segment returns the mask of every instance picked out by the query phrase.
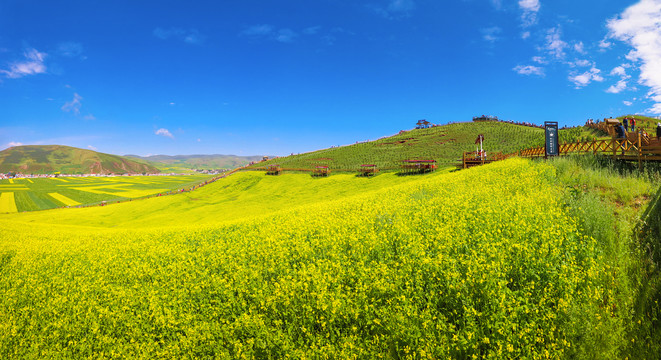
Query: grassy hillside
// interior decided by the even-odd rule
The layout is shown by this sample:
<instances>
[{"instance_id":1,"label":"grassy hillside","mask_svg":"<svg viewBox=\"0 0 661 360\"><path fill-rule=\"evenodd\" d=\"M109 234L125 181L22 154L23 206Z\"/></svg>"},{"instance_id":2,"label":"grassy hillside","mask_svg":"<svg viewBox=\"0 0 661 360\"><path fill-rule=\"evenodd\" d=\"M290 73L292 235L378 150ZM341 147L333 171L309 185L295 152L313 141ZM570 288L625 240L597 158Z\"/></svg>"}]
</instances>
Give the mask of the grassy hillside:
<instances>
[{"instance_id":1,"label":"grassy hillside","mask_svg":"<svg viewBox=\"0 0 661 360\"><path fill-rule=\"evenodd\" d=\"M646 132L655 136L656 132L657 124L661 122L661 120L654 118L644 116L640 115L627 115L623 116L616 117L621 120L625 117L631 118L632 117L636 118L637 122L637 127L645 130Z\"/></svg>"},{"instance_id":2,"label":"grassy hillside","mask_svg":"<svg viewBox=\"0 0 661 360\"><path fill-rule=\"evenodd\" d=\"M0 358L64 357L239 358L545 358L644 358L652 343L654 301L644 303L647 314L634 311L640 297L637 286L647 274L638 261L639 251L632 247L630 216L635 217L656 188L649 179L593 169L564 159L556 164L514 159L459 172L403 177L385 173L369 179L346 174L317 179L299 173L273 177L254 172L240 173L188 194L102 207L0 215L0 287L5 295L0 298Z\"/></svg>"},{"instance_id":3,"label":"grassy hillside","mask_svg":"<svg viewBox=\"0 0 661 360\"><path fill-rule=\"evenodd\" d=\"M196 170L211 169L232 169L238 167L244 166L254 161L261 161L263 156L247 156L225 155L217 155L178 155L174 156L162 155L155 155L146 157L142 157L135 155L125 155L128 157L136 158L152 162L156 165L161 164L166 164L169 168L192 169Z\"/></svg>"},{"instance_id":4,"label":"grassy hillside","mask_svg":"<svg viewBox=\"0 0 661 360\"><path fill-rule=\"evenodd\" d=\"M346 146L321 150L303 154L284 157L257 164L252 167L264 167L270 164L279 164L285 168L294 168L309 169L319 165L329 166L333 169L356 170L362 164L376 164L382 169L399 169L402 160L408 159L425 158L434 159L442 165L451 165L460 161L463 152L475 150L474 141L480 133L485 135L484 147L487 153L499 152L506 153L512 152L525 148L540 146L544 141L544 130L542 129L499 122L471 122L453 124L425 129L414 129L401 134L374 141ZM583 138L590 138L604 135L585 128L574 128L560 131L560 140L568 142Z\"/></svg>"},{"instance_id":5,"label":"grassy hillside","mask_svg":"<svg viewBox=\"0 0 661 360\"><path fill-rule=\"evenodd\" d=\"M51 174L57 172L65 174L83 174L87 173L98 174L151 173L160 173L158 169L148 164L120 156L96 152L95 151L59 145L27 145L13 147L0 151L0 173L14 172L28 174Z\"/></svg>"}]
</instances>

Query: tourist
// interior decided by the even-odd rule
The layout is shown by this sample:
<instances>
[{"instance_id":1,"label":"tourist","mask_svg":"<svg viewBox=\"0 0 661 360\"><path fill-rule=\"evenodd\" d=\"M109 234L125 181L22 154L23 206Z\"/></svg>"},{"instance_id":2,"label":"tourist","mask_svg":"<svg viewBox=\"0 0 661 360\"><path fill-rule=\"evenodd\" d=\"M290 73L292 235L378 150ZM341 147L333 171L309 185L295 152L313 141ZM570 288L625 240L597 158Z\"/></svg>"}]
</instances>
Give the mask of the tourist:
<instances>
[{"instance_id":1,"label":"tourist","mask_svg":"<svg viewBox=\"0 0 661 360\"><path fill-rule=\"evenodd\" d=\"M637 118L633 117L631 119L631 131L636 131L636 119Z\"/></svg>"},{"instance_id":2,"label":"tourist","mask_svg":"<svg viewBox=\"0 0 661 360\"><path fill-rule=\"evenodd\" d=\"M616 134L617 139L625 139L626 137L626 132L624 128L621 123L618 123L615 127ZM621 143L620 141L620 146L622 149L622 155L624 155L624 141L622 141Z\"/></svg>"},{"instance_id":3,"label":"tourist","mask_svg":"<svg viewBox=\"0 0 661 360\"><path fill-rule=\"evenodd\" d=\"M661 138L661 123L657 123L657 127L656 132L657 140L660 140Z\"/></svg>"},{"instance_id":4,"label":"tourist","mask_svg":"<svg viewBox=\"0 0 661 360\"><path fill-rule=\"evenodd\" d=\"M623 118L623 124L625 131L628 131L628 118L624 117L626 118Z\"/></svg>"}]
</instances>

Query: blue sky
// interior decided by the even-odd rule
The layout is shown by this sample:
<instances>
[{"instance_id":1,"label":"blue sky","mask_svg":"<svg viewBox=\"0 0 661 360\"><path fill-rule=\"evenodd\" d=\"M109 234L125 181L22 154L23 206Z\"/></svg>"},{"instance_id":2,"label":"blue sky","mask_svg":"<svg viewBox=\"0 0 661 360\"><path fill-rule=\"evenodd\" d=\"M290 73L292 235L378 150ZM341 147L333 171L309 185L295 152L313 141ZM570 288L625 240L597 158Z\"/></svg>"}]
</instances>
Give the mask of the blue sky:
<instances>
[{"instance_id":1,"label":"blue sky","mask_svg":"<svg viewBox=\"0 0 661 360\"><path fill-rule=\"evenodd\" d=\"M0 149L22 144L62 144L117 154L193 154L284 155L379 138L412 127L419 118L440 124L468 120L482 113L512 120L533 122L558 121L562 125L579 125L587 119L635 113L661 115L661 0L581 1L553 0L386 0L362 1L323 0L163 1L61 1L3 0L0 4Z\"/></svg>"}]
</instances>

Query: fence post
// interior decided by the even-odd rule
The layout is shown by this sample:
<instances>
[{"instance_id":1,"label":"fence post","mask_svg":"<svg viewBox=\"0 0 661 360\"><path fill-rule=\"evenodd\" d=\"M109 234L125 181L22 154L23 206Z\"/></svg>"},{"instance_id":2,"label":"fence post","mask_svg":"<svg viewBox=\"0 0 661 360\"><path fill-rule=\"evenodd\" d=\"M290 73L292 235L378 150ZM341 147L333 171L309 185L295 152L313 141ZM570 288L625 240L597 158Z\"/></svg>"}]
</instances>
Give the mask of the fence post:
<instances>
[{"instance_id":1,"label":"fence post","mask_svg":"<svg viewBox=\"0 0 661 360\"><path fill-rule=\"evenodd\" d=\"M592 147L593 151L593 155L596 155L597 150L596 149L596 138L593 137Z\"/></svg>"},{"instance_id":2,"label":"fence post","mask_svg":"<svg viewBox=\"0 0 661 360\"><path fill-rule=\"evenodd\" d=\"M614 137L611 142L612 144L613 157L615 158L616 154L616 149L615 144L616 140Z\"/></svg>"},{"instance_id":3,"label":"fence post","mask_svg":"<svg viewBox=\"0 0 661 360\"><path fill-rule=\"evenodd\" d=\"M642 170L642 135L640 129L638 131L638 156L639 170Z\"/></svg>"}]
</instances>

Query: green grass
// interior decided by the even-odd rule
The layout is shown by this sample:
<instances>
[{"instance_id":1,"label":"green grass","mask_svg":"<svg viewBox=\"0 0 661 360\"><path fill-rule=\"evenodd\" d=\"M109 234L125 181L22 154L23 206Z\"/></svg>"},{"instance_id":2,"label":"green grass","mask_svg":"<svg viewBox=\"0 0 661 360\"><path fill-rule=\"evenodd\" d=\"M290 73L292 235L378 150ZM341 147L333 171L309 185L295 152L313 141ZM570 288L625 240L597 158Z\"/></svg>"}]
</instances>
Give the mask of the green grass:
<instances>
[{"instance_id":1,"label":"green grass","mask_svg":"<svg viewBox=\"0 0 661 360\"><path fill-rule=\"evenodd\" d=\"M62 178L33 178L31 183L24 179L15 179L13 185L7 180L0 181L0 193L7 192L14 192L16 207L19 212L49 209L66 205L49 195L49 193L58 193L81 204L94 204L103 201L118 201L141 197L170 190L189 187L211 178L207 175L188 175L185 176L120 177Z\"/></svg>"},{"instance_id":2,"label":"green grass","mask_svg":"<svg viewBox=\"0 0 661 360\"><path fill-rule=\"evenodd\" d=\"M497 122L470 122L453 124L425 129L416 129L397 135L374 141L346 146L321 150L303 154L289 156L258 163L252 168L264 168L271 164L279 164L284 168L311 169L319 165L326 165L335 170L357 171L361 164L375 164L382 169L399 170L402 160L423 158L436 160L442 166L453 165L461 162L462 153L476 150L474 142L479 134L485 134L484 149L489 153L510 153L526 148L542 146L544 142L544 130L542 129ZM560 138L564 143L604 136L593 130L582 127L560 130Z\"/></svg>"}]
</instances>

